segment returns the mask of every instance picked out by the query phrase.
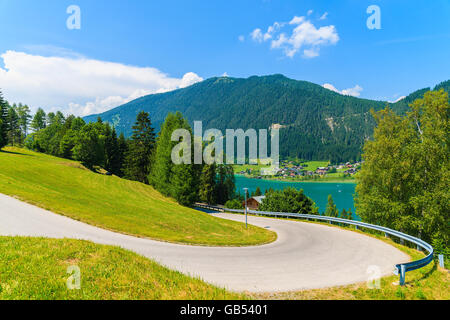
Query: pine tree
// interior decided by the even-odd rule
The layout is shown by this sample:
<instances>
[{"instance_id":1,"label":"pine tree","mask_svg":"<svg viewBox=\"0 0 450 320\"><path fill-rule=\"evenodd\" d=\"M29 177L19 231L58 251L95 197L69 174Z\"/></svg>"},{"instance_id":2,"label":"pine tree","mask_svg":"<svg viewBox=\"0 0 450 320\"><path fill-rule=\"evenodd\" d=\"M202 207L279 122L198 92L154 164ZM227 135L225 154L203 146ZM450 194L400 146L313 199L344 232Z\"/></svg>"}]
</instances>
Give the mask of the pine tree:
<instances>
[{"instance_id":1,"label":"pine tree","mask_svg":"<svg viewBox=\"0 0 450 320\"><path fill-rule=\"evenodd\" d=\"M19 118L15 108L14 107L10 107L9 109L8 107L7 127L8 137L8 142L13 146L19 144L20 144L20 133Z\"/></svg>"},{"instance_id":2,"label":"pine tree","mask_svg":"<svg viewBox=\"0 0 450 320\"><path fill-rule=\"evenodd\" d=\"M163 194L169 196L171 196L170 179L174 165L171 158L172 149L177 143L171 141L171 136L173 131L181 126L182 117L180 113L175 114L169 113L161 127L161 130L157 139L154 158L151 171L149 178L150 184Z\"/></svg>"},{"instance_id":3,"label":"pine tree","mask_svg":"<svg viewBox=\"0 0 450 320\"><path fill-rule=\"evenodd\" d=\"M210 204L216 204L216 164L211 165L204 165L201 173L200 180L199 191L199 195L200 201Z\"/></svg>"},{"instance_id":4,"label":"pine tree","mask_svg":"<svg viewBox=\"0 0 450 320\"><path fill-rule=\"evenodd\" d=\"M233 198L235 194L235 179L233 167L231 165L219 164L217 167L216 195L217 202L220 204L225 204L229 200Z\"/></svg>"},{"instance_id":5,"label":"pine tree","mask_svg":"<svg viewBox=\"0 0 450 320\"><path fill-rule=\"evenodd\" d=\"M254 196L261 196L262 194L260 187L258 186L255 191L254 194Z\"/></svg>"},{"instance_id":6,"label":"pine tree","mask_svg":"<svg viewBox=\"0 0 450 320\"><path fill-rule=\"evenodd\" d=\"M151 155L155 146L155 138L154 129L152 126L148 113L144 112L140 112L137 116L136 123L132 128L133 132L125 160L124 171L125 177L131 180L139 181L148 184L149 182L148 177L150 170L150 165Z\"/></svg>"},{"instance_id":7,"label":"pine tree","mask_svg":"<svg viewBox=\"0 0 450 320\"><path fill-rule=\"evenodd\" d=\"M343 219L348 219L348 214L346 210L344 209L342 209L341 216L339 216Z\"/></svg>"},{"instance_id":8,"label":"pine tree","mask_svg":"<svg viewBox=\"0 0 450 320\"><path fill-rule=\"evenodd\" d=\"M328 196L328 201L325 213L324 214L325 216L332 217L339 217L339 212L337 208L331 195Z\"/></svg>"},{"instance_id":9,"label":"pine tree","mask_svg":"<svg viewBox=\"0 0 450 320\"><path fill-rule=\"evenodd\" d=\"M349 220L353 220L353 215L351 209L349 209L349 211L347 213L347 219Z\"/></svg>"},{"instance_id":10,"label":"pine tree","mask_svg":"<svg viewBox=\"0 0 450 320\"><path fill-rule=\"evenodd\" d=\"M7 115L8 117L7 105L6 101L3 98L1 91L0 92L0 149L7 145L8 140L7 131Z\"/></svg>"},{"instance_id":11,"label":"pine tree","mask_svg":"<svg viewBox=\"0 0 450 320\"><path fill-rule=\"evenodd\" d=\"M198 198L199 178L200 171L198 166L191 164L179 164L175 165L172 161L172 150L179 142L171 141L171 137L174 130L179 129L185 129L190 131L192 140L192 131L186 119L184 119L180 112L174 113L169 113L161 127L161 131L157 140L151 173L149 176L149 181L157 190L165 195L175 198L180 204L189 205L193 203Z\"/></svg>"},{"instance_id":12,"label":"pine tree","mask_svg":"<svg viewBox=\"0 0 450 320\"><path fill-rule=\"evenodd\" d=\"M31 128L36 132L45 128L46 126L46 115L43 109L39 108L34 116L34 117L31 123Z\"/></svg>"},{"instance_id":13,"label":"pine tree","mask_svg":"<svg viewBox=\"0 0 450 320\"><path fill-rule=\"evenodd\" d=\"M119 167L118 173L115 174L121 177L123 176L123 169L125 161L125 157L128 151L128 144L122 131L118 139L118 145L119 157L117 166Z\"/></svg>"},{"instance_id":14,"label":"pine tree","mask_svg":"<svg viewBox=\"0 0 450 320\"><path fill-rule=\"evenodd\" d=\"M21 141L23 141L26 136L27 136L30 123L32 117L30 113L31 112L28 106L26 105L19 104L17 111L19 119L19 125L21 133Z\"/></svg>"},{"instance_id":15,"label":"pine tree","mask_svg":"<svg viewBox=\"0 0 450 320\"><path fill-rule=\"evenodd\" d=\"M121 167L122 167L119 143L115 129L114 127L111 131L109 124L106 124L106 128L105 151L105 169L111 173L120 177L121 173Z\"/></svg>"}]
</instances>

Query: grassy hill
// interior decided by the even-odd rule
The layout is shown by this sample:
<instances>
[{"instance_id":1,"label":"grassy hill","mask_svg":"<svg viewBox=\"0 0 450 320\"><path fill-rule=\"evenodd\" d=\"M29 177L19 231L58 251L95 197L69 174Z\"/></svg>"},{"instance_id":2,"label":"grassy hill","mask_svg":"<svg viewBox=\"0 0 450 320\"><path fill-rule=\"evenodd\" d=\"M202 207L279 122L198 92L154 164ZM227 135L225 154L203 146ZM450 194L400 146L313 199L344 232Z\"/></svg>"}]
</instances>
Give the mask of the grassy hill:
<instances>
[{"instance_id":1,"label":"grassy hill","mask_svg":"<svg viewBox=\"0 0 450 320\"><path fill-rule=\"evenodd\" d=\"M96 174L86 169L77 162L54 157L17 148L7 148L0 152L0 193L13 196L32 204L89 224L127 234L159 240L188 244L222 246L256 245L270 242L276 240L276 234L270 231L252 226L246 229L244 224L213 217L205 213L181 206L171 199L165 197L149 186L111 176Z\"/></svg>"},{"instance_id":2,"label":"grassy hill","mask_svg":"<svg viewBox=\"0 0 450 320\"><path fill-rule=\"evenodd\" d=\"M99 115L87 116L85 121L96 121L99 116L105 121L114 124L117 130L129 136L137 114L142 110L149 112L153 123L158 131L168 112L181 111L190 122L203 120L204 131L209 128L226 129L267 129L273 124L280 124L280 154L285 157L289 156L307 160L323 160L335 163L359 159L364 141L372 135L375 123L370 113L370 109L378 110L384 108L388 102L363 99L342 95L310 82L293 80L280 75L273 75L260 77L254 76L246 79L226 77L212 78L185 88L166 93L145 96ZM406 111L411 100L424 95L428 88L416 92L409 97L390 106L399 113ZM448 90L448 81L438 86Z\"/></svg>"},{"instance_id":3,"label":"grassy hill","mask_svg":"<svg viewBox=\"0 0 450 320\"><path fill-rule=\"evenodd\" d=\"M231 293L201 281L163 267L152 261L136 254L117 247L98 245L85 241L14 237L0 237L0 300L141 300L180 300L245 299L245 295ZM70 266L78 266L81 274L80 290L68 290L66 285L69 275L66 270Z\"/></svg>"}]
</instances>

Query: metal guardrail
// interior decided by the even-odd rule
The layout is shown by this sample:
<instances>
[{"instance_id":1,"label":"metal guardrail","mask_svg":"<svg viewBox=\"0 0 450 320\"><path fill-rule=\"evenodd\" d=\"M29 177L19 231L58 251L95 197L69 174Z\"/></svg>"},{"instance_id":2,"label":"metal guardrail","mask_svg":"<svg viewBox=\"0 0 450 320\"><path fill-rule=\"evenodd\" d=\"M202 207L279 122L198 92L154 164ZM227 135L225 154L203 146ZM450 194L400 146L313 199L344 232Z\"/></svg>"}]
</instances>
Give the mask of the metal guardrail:
<instances>
[{"instance_id":1,"label":"metal guardrail","mask_svg":"<svg viewBox=\"0 0 450 320\"><path fill-rule=\"evenodd\" d=\"M411 271L424 267L433 261L434 254L434 250L431 245L420 239L395 230L380 226L357 221L332 217L317 215L311 215L294 213L270 212L248 210L247 213L250 214L263 216L282 217L289 218L322 220L324 221L340 223L369 229L377 231L384 232L385 236L391 235L398 238L402 241L407 241L416 245L418 250L424 250L429 254L424 258L416 261L395 265L396 269L395 274L400 276L400 286L405 284L405 273ZM216 211L224 212L245 213L245 210L241 209L225 209L207 205L197 204L194 206Z\"/></svg>"}]
</instances>

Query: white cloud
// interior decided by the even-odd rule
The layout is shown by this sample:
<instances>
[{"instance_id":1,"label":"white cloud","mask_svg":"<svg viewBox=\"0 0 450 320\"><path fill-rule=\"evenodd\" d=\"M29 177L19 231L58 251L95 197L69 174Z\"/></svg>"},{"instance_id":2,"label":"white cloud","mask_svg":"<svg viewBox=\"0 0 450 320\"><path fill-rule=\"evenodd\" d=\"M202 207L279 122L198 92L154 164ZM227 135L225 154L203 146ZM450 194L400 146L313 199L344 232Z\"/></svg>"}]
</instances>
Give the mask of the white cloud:
<instances>
[{"instance_id":1,"label":"white cloud","mask_svg":"<svg viewBox=\"0 0 450 320\"><path fill-rule=\"evenodd\" d=\"M319 56L320 48L327 45L335 45L339 40L339 36L336 29L333 25L317 27L304 17L294 16L288 23L284 22L276 22L268 28L267 32L263 34L260 28L255 29L251 34L253 40L259 43L265 42L271 39L271 49L281 49L287 57L293 58L301 50L304 58L313 58Z\"/></svg>"},{"instance_id":2,"label":"white cloud","mask_svg":"<svg viewBox=\"0 0 450 320\"><path fill-rule=\"evenodd\" d=\"M48 57L13 51L8 51L0 56L3 60L4 68L0 68L0 87L8 101L26 103L35 110L40 106L49 111L60 110L64 112L82 116L94 113L100 113L147 94L167 92L179 88L183 88L203 80L196 74L191 72L187 73L181 78L173 78L155 68L145 67L139 67L78 57L60 57L56 56Z\"/></svg>"},{"instance_id":3,"label":"white cloud","mask_svg":"<svg viewBox=\"0 0 450 320\"><path fill-rule=\"evenodd\" d=\"M263 40L263 35L261 29L258 28L256 29L250 34L253 40L258 42L262 42Z\"/></svg>"},{"instance_id":4,"label":"white cloud","mask_svg":"<svg viewBox=\"0 0 450 320\"><path fill-rule=\"evenodd\" d=\"M321 20L326 20L328 16L328 12L326 12L318 19Z\"/></svg>"},{"instance_id":5,"label":"white cloud","mask_svg":"<svg viewBox=\"0 0 450 320\"><path fill-rule=\"evenodd\" d=\"M327 83L322 86L327 89L343 95L346 95L355 97L359 97L363 89L361 86L357 85L355 87L342 90L343 91L340 91L333 86L332 84Z\"/></svg>"},{"instance_id":6,"label":"white cloud","mask_svg":"<svg viewBox=\"0 0 450 320\"><path fill-rule=\"evenodd\" d=\"M318 56L319 54L318 50L314 48L312 49L305 49L303 53L305 53L302 55L306 58L313 58Z\"/></svg>"},{"instance_id":7,"label":"white cloud","mask_svg":"<svg viewBox=\"0 0 450 320\"><path fill-rule=\"evenodd\" d=\"M307 13L308 16L312 14L314 11L313 10L309 10Z\"/></svg>"},{"instance_id":8,"label":"white cloud","mask_svg":"<svg viewBox=\"0 0 450 320\"><path fill-rule=\"evenodd\" d=\"M245 40L245 36L241 35L238 37L238 39L240 42L244 42Z\"/></svg>"},{"instance_id":9,"label":"white cloud","mask_svg":"<svg viewBox=\"0 0 450 320\"><path fill-rule=\"evenodd\" d=\"M294 18L288 23L291 25L297 25L305 21L305 17L301 16L303 17L294 16Z\"/></svg>"}]
</instances>

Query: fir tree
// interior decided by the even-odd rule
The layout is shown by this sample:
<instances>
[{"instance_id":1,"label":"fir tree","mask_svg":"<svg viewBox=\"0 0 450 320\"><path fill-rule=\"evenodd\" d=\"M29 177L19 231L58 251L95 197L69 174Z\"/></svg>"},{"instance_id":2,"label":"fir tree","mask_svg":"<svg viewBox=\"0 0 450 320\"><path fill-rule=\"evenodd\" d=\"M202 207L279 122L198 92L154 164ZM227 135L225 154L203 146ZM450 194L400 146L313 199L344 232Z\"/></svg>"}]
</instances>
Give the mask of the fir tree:
<instances>
[{"instance_id":1,"label":"fir tree","mask_svg":"<svg viewBox=\"0 0 450 320\"><path fill-rule=\"evenodd\" d=\"M125 159L124 170L125 177L129 179L142 182L148 184L149 182L148 177L150 170L150 163L151 157L155 144L155 135L148 112L140 112L137 116L135 125L132 127L133 133Z\"/></svg>"},{"instance_id":2,"label":"fir tree","mask_svg":"<svg viewBox=\"0 0 450 320\"><path fill-rule=\"evenodd\" d=\"M324 214L325 216L332 217L339 217L339 212L337 208L331 195L328 196L328 201L325 213Z\"/></svg>"},{"instance_id":3,"label":"fir tree","mask_svg":"<svg viewBox=\"0 0 450 320\"><path fill-rule=\"evenodd\" d=\"M1 91L0 92L0 149L7 145L8 140L7 131L7 115L8 117L7 105L6 101L3 98Z\"/></svg>"},{"instance_id":4,"label":"fir tree","mask_svg":"<svg viewBox=\"0 0 450 320\"><path fill-rule=\"evenodd\" d=\"M43 109L39 108L34 116L34 117L31 123L31 128L36 132L45 128L46 126L46 115Z\"/></svg>"},{"instance_id":5,"label":"fir tree","mask_svg":"<svg viewBox=\"0 0 450 320\"><path fill-rule=\"evenodd\" d=\"M201 173L200 180L199 191L199 195L200 201L210 204L215 204L216 202L216 164L210 165L204 165Z\"/></svg>"}]
</instances>

